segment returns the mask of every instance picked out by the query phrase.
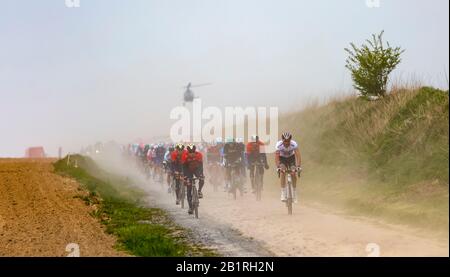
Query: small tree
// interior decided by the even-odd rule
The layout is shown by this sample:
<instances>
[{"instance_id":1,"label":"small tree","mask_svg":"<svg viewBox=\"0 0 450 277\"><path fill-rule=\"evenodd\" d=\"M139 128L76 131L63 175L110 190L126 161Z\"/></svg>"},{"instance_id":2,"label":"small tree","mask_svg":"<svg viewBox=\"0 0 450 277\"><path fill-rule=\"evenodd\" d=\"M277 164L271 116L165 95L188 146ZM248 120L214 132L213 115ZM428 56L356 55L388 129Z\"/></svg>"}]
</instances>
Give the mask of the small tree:
<instances>
[{"instance_id":1,"label":"small tree","mask_svg":"<svg viewBox=\"0 0 450 277\"><path fill-rule=\"evenodd\" d=\"M379 96L381 97L386 95L388 79L389 75L401 61L400 55L405 51L398 47L394 48L387 42L387 47L384 46L382 39L384 31L383 31L378 35L372 34L372 40L366 40L368 44L363 44L360 48L356 47L354 43L351 43L351 49L345 47L345 51L349 53L349 56L346 61L346 67L351 71L354 88L358 90L364 96Z\"/></svg>"}]
</instances>

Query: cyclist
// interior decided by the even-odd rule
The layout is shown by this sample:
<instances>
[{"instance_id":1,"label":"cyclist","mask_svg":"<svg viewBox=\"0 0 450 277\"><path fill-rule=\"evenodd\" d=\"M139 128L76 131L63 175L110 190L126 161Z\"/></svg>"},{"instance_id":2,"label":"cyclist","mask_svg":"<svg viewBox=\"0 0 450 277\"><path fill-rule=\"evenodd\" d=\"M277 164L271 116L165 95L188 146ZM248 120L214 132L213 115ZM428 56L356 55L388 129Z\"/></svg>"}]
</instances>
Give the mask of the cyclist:
<instances>
[{"instance_id":1,"label":"cyclist","mask_svg":"<svg viewBox=\"0 0 450 277\"><path fill-rule=\"evenodd\" d=\"M145 171L146 157L145 149L145 145L142 143L138 145L137 152L136 151L138 167L144 172Z\"/></svg>"},{"instance_id":2,"label":"cyclist","mask_svg":"<svg viewBox=\"0 0 450 277\"><path fill-rule=\"evenodd\" d=\"M264 146L264 143L260 141L258 135L253 135L250 142L246 146L246 153L247 167L249 171L250 179L251 180L252 192L255 193L255 179L254 181L255 173L255 169L260 171L262 177L264 173L264 169L268 170L269 166L267 161L267 157L264 151L261 151ZM258 162L262 164L264 167L255 168Z\"/></svg>"},{"instance_id":3,"label":"cyclist","mask_svg":"<svg viewBox=\"0 0 450 277\"><path fill-rule=\"evenodd\" d=\"M225 168L225 191L229 191L231 188L231 172L232 170L231 165L236 164L241 168L243 166L245 171L244 151L245 147L243 149L240 144L237 143L234 138L228 138L225 140L225 144L223 148L223 164ZM241 178L242 176L242 170L241 173Z\"/></svg>"},{"instance_id":4,"label":"cyclist","mask_svg":"<svg viewBox=\"0 0 450 277\"><path fill-rule=\"evenodd\" d=\"M285 181L285 170L291 170L295 169L301 172L301 157L300 152L298 148L298 144L292 139L292 134L286 132L282 134L281 139L276 145L275 159L275 163L277 167L277 171L280 175L281 185L281 201L287 201L287 191ZM297 198L296 183L297 179L295 174L292 175L293 189L293 194L294 202L297 203Z\"/></svg>"},{"instance_id":5,"label":"cyclist","mask_svg":"<svg viewBox=\"0 0 450 277\"><path fill-rule=\"evenodd\" d=\"M246 146L243 138L236 138L236 142L238 146L239 151L241 155L241 160L242 162L240 166L240 169L242 184L243 191L246 192L246 168L247 161L245 151L246 153Z\"/></svg>"},{"instance_id":6,"label":"cyclist","mask_svg":"<svg viewBox=\"0 0 450 277\"><path fill-rule=\"evenodd\" d=\"M202 189L204 185L203 166L203 156L196 148L195 144L189 144L186 149L182 154L183 174L185 178L185 183L187 186L187 198L189 206L188 214L193 214L192 203L192 187L189 183L189 179L191 179L195 177L199 179L198 197L199 199L203 198Z\"/></svg>"},{"instance_id":7,"label":"cyclist","mask_svg":"<svg viewBox=\"0 0 450 277\"><path fill-rule=\"evenodd\" d=\"M243 161L241 165L241 174L244 179L246 176L246 166L245 168L246 161L246 157L245 152L246 146L243 138L236 138L236 141L239 151L241 155L241 160Z\"/></svg>"},{"instance_id":8,"label":"cyclist","mask_svg":"<svg viewBox=\"0 0 450 277\"><path fill-rule=\"evenodd\" d=\"M156 162L156 146L155 144L151 144L150 147L150 149L148 153L149 158L147 158L151 161L150 164L151 175L153 176L153 179L155 179L157 174L156 173L156 167L157 169Z\"/></svg>"},{"instance_id":9,"label":"cyclist","mask_svg":"<svg viewBox=\"0 0 450 277\"><path fill-rule=\"evenodd\" d=\"M220 162L220 147L217 143L213 142L206 148L206 157L207 163L209 167L212 167Z\"/></svg>"},{"instance_id":10,"label":"cyclist","mask_svg":"<svg viewBox=\"0 0 450 277\"><path fill-rule=\"evenodd\" d=\"M176 205L180 205L180 190L182 183L181 184L182 174L182 156L184 151L185 151L183 143L179 143L174 146L176 147L175 148L173 152L172 150L171 157L171 167L172 173L176 178L175 177L176 201Z\"/></svg>"},{"instance_id":11,"label":"cyclist","mask_svg":"<svg viewBox=\"0 0 450 277\"><path fill-rule=\"evenodd\" d=\"M158 181L162 182L163 180L163 165L164 157L166 150L163 143L159 143L155 148L155 160L154 160L157 172L158 177L159 175L159 179Z\"/></svg>"},{"instance_id":12,"label":"cyclist","mask_svg":"<svg viewBox=\"0 0 450 277\"><path fill-rule=\"evenodd\" d=\"M150 145L149 144L145 144L144 149L144 155L146 156L150 148Z\"/></svg>"},{"instance_id":13,"label":"cyclist","mask_svg":"<svg viewBox=\"0 0 450 277\"><path fill-rule=\"evenodd\" d=\"M171 154L174 150L174 149L173 145L169 145L166 152L164 156L163 167L164 165L164 171L165 171L167 175L167 180L169 194L171 191L171 179L172 175L171 164Z\"/></svg>"},{"instance_id":14,"label":"cyclist","mask_svg":"<svg viewBox=\"0 0 450 277\"><path fill-rule=\"evenodd\" d=\"M221 161L221 150L222 146L215 141L214 141L206 147L206 161L209 178L209 182L214 185L214 188L216 188L216 185L219 185L220 181L223 180L222 168L220 167Z\"/></svg>"}]
</instances>

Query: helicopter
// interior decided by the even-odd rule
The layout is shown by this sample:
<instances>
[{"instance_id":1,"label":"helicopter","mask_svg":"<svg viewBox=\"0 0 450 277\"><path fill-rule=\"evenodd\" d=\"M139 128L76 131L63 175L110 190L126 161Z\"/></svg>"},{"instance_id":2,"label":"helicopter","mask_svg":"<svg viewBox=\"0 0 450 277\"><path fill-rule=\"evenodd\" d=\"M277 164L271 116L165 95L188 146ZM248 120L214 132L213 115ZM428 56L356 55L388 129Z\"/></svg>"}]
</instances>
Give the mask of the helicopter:
<instances>
[{"instance_id":1,"label":"helicopter","mask_svg":"<svg viewBox=\"0 0 450 277\"><path fill-rule=\"evenodd\" d=\"M194 99L199 97L195 97L194 93L191 89L191 88L204 86L211 85L211 83L207 83L195 85L192 85L190 81L187 86L181 87L185 89L186 89L184 93L183 102L183 106L185 106L185 104L189 102L193 102Z\"/></svg>"}]
</instances>

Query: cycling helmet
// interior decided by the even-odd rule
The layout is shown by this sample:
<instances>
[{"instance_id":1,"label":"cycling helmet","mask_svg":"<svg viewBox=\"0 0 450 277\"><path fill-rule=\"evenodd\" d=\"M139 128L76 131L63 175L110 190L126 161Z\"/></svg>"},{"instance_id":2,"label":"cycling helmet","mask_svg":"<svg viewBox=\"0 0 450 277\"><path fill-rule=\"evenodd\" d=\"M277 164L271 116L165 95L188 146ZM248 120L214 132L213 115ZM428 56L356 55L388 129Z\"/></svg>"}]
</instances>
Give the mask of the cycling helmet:
<instances>
[{"instance_id":1,"label":"cycling helmet","mask_svg":"<svg viewBox=\"0 0 450 277\"><path fill-rule=\"evenodd\" d=\"M217 144L221 144L223 141L222 137L217 137L215 141Z\"/></svg>"},{"instance_id":2,"label":"cycling helmet","mask_svg":"<svg viewBox=\"0 0 450 277\"><path fill-rule=\"evenodd\" d=\"M292 138L292 134L288 132L286 132L281 135L282 140L291 140Z\"/></svg>"},{"instance_id":3,"label":"cycling helmet","mask_svg":"<svg viewBox=\"0 0 450 277\"><path fill-rule=\"evenodd\" d=\"M184 149L184 145L181 143L177 143L175 147L175 149L179 151Z\"/></svg>"},{"instance_id":4,"label":"cycling helmet","mask_svg":"<svg viewBox=\"0 0 450 277\"><path fill-rule=\"evenodd\" d=\"M229 137L225 139L225 143L231 143L235 141L234 138L230 137Z\"/></svg>"},{"instance_id":5,"label":"cycling helmet","mask_svg":"<svg viewBox=\"0 0 450 277\"><path fill-rule=\"evenodd\" d=\"M189 153L194 153L196 150L196 146L193 144L189 144L186 148Z\"/></svg>"},{"instance_id":6,"label":"cycling helmet","mask_svg":"<svg viewBox=\"0 0 450 277\"><path fill-rule=\"evenodd\" d=\"M251 142L257 142L259 139L257 135L252 135L251 138Z\"/></svg>"},{"instance_id":7,"label":"cycling helmet","mask_svg":"<svg viewBox=\"0 0 450 277\"><path fill-rule=\"evenodd\" d=\"M236 138L236 142L239 143L243 143L244 139L242 138Z\"/></svg>"}]
</instances>

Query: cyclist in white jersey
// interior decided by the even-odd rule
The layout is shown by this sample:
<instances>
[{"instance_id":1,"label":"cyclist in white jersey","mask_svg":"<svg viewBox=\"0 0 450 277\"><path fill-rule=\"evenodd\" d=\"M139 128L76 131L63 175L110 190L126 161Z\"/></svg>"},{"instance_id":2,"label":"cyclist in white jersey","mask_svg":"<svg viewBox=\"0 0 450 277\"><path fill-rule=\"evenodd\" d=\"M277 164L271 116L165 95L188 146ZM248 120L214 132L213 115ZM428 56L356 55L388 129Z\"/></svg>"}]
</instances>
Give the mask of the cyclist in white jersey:
<instances>
[{"instance_id":1,"label":"cyclist in white jersey","mask_svg":"<svg viewBox=\"0 0 450 277\"><path fill-rule=\"evenodd\" d=\"M278 171L280 175L281 187L281 201L287 201L287 192L285 184L285 175L284 171L288 169L296 169L301 171L301 157L300 152L298 148L298 144L292 139L292 135L289 133L283 133L281 137L282 140L276 144L275 161ZM294 189L293 193L294 201L297 202L297 198L296 183L297 179L296 174L292 174L293 188Z\"/></svg>"}]
</instances>

